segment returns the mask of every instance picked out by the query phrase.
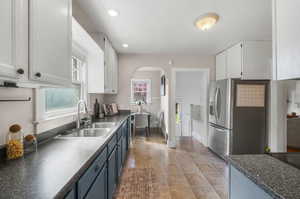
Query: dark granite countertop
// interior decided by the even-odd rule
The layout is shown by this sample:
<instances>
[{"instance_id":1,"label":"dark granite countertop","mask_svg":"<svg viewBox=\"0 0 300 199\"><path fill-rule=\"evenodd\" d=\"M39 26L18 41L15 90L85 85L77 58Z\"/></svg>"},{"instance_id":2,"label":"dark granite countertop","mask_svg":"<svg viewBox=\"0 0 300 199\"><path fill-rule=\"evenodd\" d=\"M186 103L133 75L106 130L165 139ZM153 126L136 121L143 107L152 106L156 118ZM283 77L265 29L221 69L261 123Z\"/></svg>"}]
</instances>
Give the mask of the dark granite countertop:
<instances>
[{"instance_id":1,"label":"dark granite countertop","mask_svg":"<svg viewBox=\"0 0 300 199\"><path fill-rule=\"evenodd\" d=\"M268 193L275 199L300 199L300 170L279 160L268 155L231 155L228 159L231 164L245 175L256 184Z\"/></svg>"},{"instance_id":2,"label":"dark granite countertop","mask_svg":"<svg viewBox=\"0 0 300 199\"><path fill-rule=\"evenodd\" d=\"M40 199L61 198L71 189L72 189L78 179L90 165L96 157L101 151L104 145L115 132L121 124L130 114L122 114L95 121L100 122L109 121L118 123L118 125L111 130L110 135L106 139L92 138L68 138L56 137L43 144L39 145L38 152L29 154L21 159L10 161L0 162L0 198L7 199Z\"/></svg>"}]
</instances>

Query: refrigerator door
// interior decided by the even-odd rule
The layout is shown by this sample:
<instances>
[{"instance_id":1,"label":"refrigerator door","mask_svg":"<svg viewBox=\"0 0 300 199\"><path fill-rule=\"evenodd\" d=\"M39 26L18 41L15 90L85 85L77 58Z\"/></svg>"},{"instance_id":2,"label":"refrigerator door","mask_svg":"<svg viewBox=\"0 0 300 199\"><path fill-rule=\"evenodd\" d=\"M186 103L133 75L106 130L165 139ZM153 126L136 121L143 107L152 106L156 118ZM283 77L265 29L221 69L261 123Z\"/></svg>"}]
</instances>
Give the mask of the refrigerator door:
<instances>
[{"instance_id":1,"label":"refrigerator door","mask_svg":"<svg viewBox=\"0 0 300 199\"><path fill-rule=\"evenodd\" d=\"M212 82L210 83L209 92L209 121L210 123L214 123L214 124L216 123L215 108L215 103L216 87L216 82Z\"/></svg>"},{"instance_id":2,"label":"refrigerator door","mask_svg":"<svg viewBox=\"0 0 300 199\"><path fill-rule=\"evenodd\" d=\"M229 155L229 144L230 134L230 130L226 129L219 128L212 124L209 124L209 135L208 139L209 143L208 144L210 149L217 154L223 158Z\"/></svg>"},{"instance_id":3,"label":"refrigerator door","mask_svg":"<svg viewBox=\"0 0 300 199\"><path fill-rule=\"evenodd\" d=\"M216 122L212 122L219 126L227 129L231 129L230 122L230 103L231 105L230 96L230 80L226 79L227 80L220 80L216 82L215 98L214 103L214 108L215 112Z\"/></svg>"}]
</instances>

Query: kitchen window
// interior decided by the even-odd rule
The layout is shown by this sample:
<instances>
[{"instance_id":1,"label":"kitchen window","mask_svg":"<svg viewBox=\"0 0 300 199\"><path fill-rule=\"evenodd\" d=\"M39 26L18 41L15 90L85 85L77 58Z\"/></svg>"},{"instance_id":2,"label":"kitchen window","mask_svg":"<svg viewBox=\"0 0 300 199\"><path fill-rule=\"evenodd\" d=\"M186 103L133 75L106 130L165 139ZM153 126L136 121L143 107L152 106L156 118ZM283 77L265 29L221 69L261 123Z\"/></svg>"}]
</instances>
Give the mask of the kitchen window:
<instances>
[{"instance_id":1,"label":"kitchen window","mask_svg":"<svg viewBox=\"0 0 300 199\"><path fill-rule=\"evenodd\" d=\"M85 82L86 70L86 64L85 60L81 57L77 56L72 56L72 79L73 85L67 88L45 88L39 89L40 95L39 93L41 104L40 102L40 107L42 115L42 119L46 119L58 117L73 114L77 112L77 104L80 99L86 99L86 86Z\"/></svg>"},{"instance_id":2,"label":"kitchen window","mask_svg":"<svg viewBox=\"0 0 300 199\"><path fill-rule=\"evenodd\" d=\"M142 101L147 104L151 103L151 80L149 79L132 79L131 82L131 102L134 103L139 102L137 101Z\"/></svg>"}]
</instances>

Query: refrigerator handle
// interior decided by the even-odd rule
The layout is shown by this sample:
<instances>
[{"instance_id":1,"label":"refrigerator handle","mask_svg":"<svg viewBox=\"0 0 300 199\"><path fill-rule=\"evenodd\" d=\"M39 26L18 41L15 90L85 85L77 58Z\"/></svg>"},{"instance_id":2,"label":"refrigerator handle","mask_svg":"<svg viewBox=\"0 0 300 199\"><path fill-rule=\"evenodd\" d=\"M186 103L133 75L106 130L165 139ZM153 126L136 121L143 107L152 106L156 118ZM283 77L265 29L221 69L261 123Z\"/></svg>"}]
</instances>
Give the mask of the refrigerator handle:
<instances>
[{"instance_id":1,"label":"refrigerator handle","mask_svg":"<svg viewBox=\"0 0 300 199\"><path fill-rule=\"evenodd\" d=\"M216 119L216 121L220 119L219 118L218 105L217 107L218 102L219 88L216 89L215 97L215 101L214 106L216 107L214 107Z\"/></svg>"}]
</instances>

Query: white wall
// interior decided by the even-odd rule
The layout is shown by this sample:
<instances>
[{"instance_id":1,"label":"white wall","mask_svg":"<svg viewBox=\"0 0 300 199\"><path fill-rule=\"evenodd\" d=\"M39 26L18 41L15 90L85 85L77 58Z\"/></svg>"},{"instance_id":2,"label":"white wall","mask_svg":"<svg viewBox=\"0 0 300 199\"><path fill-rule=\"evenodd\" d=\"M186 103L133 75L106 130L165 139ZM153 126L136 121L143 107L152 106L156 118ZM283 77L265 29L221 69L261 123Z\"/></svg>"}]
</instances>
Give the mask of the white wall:
<instances>
[{"instance_id":1,"label":"white wall","mask_svg":"<svg viewBox=\"0 0 300 199\"><path fill-rule=\"evenodd\" d=\"M204 57L197 55L166 55L144 54L119 54L119 93L113 97L115 101L119 104L121 108L126 109L130 109L129 99L130 101L130 80L135 72L137 68L144 67L160 67L165 70L166 74L172 68L206 68L210 69L210 76L211 80L215 79L215 60L214 56L204 56ZM168 64L169 60L173 60L173 65Z\"/></svg>"},{"instance_id":2,"label":"white wall","mask_svg":"<svg viewBox=\"0 0 300 199\"><path fill-rule=\"evenodd\" d=\"M121 109L129 109L130 107L129 100L130 102L130 80L132 76L137 69L141 67L158 67L163 69L165 73L166 77L169 82L169 101L168 105L169 113L169 118L172 118L168 121L169 131L169 138L168 145L172 147L175 146L175 121L173 121L172 114L175 118L175 101L172 93L174 92L172 80L172 74L171 72L172 68L205 68L209 70L210 80L215 80L215 56L187 55L165 54L120 54L119 57L119 92L117 95L113 96L113 100L119 104ZM172 64L170 66L169 61L172 60Z\"/></svg>"},{"instance_id":3,"label":"white wall","mask_svg":"<svg viewBox=\"0 0 300 199\"><path fill-rule=\"evenodd\" d=\"M272 152L286 152L287 148L287 121L286 117L287 111L287 94L288 96L287 82L285 81L271 81L270 85L269 116L268 114L269 122L269 129L268 133L269 141L269 146Z\"/></svg>"},{"instance_id":4,"label":"white wall","mask_svg":"<svg viewBox=\"0 0 300 199\"><path fill-rule=\"evenodd\" d=\"M33 117L33 101L29 101L31 102L0 102L0 145L1 145L5 144L6 140L6 136L8 132L9 126L13 124L19 124L21 125L24 132L24 133L28 134L32 134L33 132L33 123L32 125ZM0 88L0 99L20 98L24 98L33 97L33 89L10 88Z\"/></svg>"}]
</instances>

